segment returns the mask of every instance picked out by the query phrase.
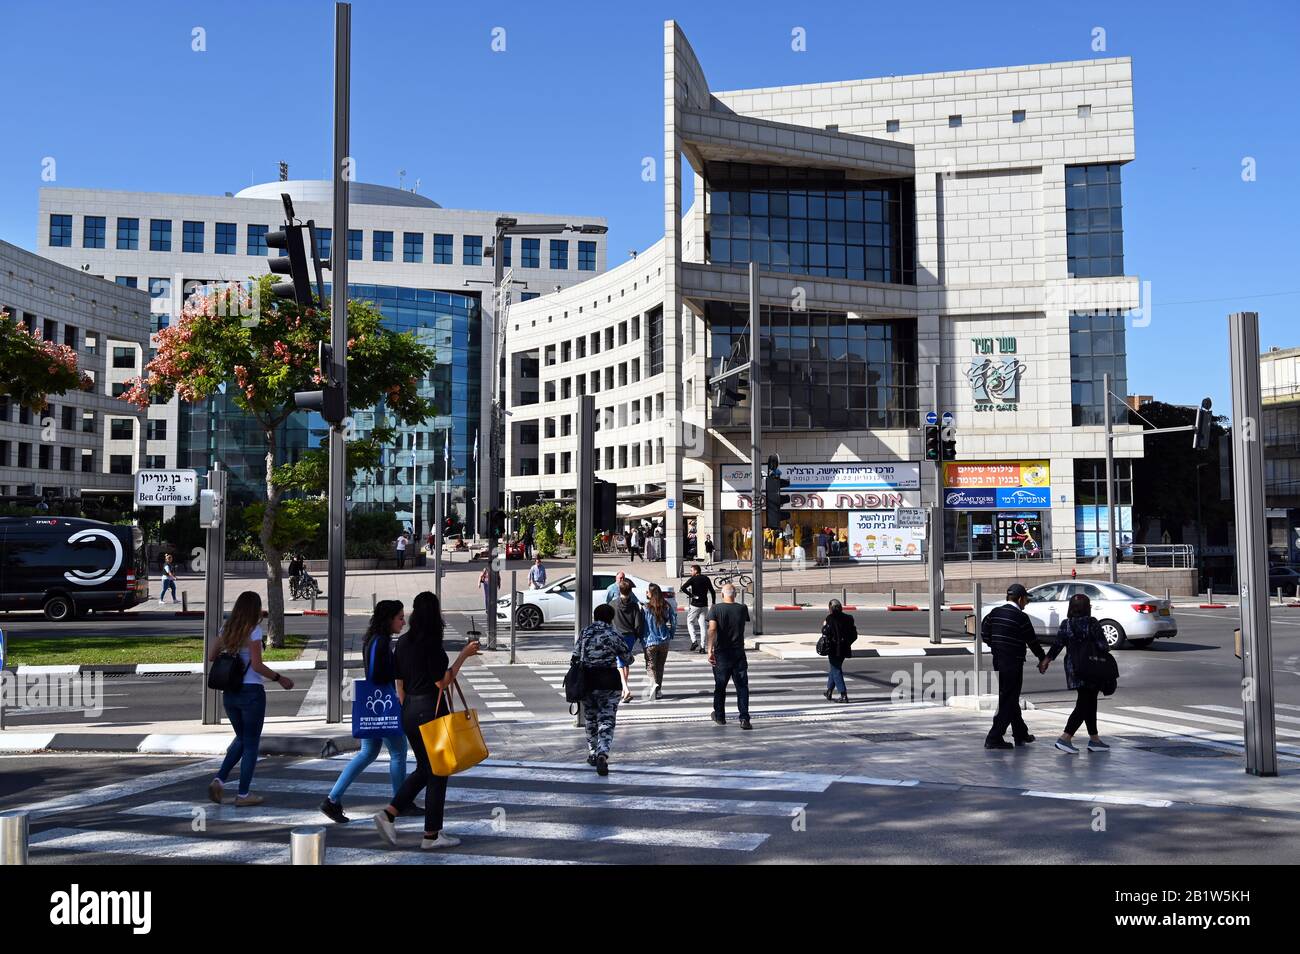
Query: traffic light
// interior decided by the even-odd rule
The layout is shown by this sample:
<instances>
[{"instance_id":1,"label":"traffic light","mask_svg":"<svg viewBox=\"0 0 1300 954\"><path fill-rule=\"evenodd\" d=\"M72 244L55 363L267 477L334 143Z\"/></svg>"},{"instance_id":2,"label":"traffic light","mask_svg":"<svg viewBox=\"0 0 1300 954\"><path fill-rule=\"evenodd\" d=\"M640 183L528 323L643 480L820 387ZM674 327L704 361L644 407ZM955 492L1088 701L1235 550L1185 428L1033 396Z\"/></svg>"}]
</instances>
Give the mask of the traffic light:
<instances>
[{"instance_id":1,"label":"traffic light","mask_svg":"<svg viewBox=\"0 0 1300 954\"><path fill-rule=\"evenodd\" d=\"M595 477L593 481L591 500L593 504L593 530L597 531L612 532L617 528L617 508L616 504L617 484Z\"/></svg>"},{"instance_id":2,"label":"traffic light","mask_svg":"<svg viewBox=\"0 0 1300 954\"><path fill-rule=\"evenodd\" d=\"M295 300L300 307L312 306L314 301L308 264L308 255L319 266L314 247L309 249L309 244L314 245L313 229L293 222L294 218L292 202L288 194L282 194L286 215L285 228L266 234L266 243L268 248L277 250L275 254L268 256L268 266L272 274L289 275L290 281L277 283L271 287L277 297Z\"/></svg>"},{"instance_id":3,"label":"traffic light","mask_svg":"<svg viewBox=\"0 0 1300 954\"><path fill-rule=\"evenodd\" d=\"M954 427L946 427L941 429L941 436L942 440L941 449L941 459L944 461L952 461L957 459L957 445Z\"/></svg>"},{"instance_id":4,"label":"traffic light","mask_svg":"<svg viewBox=\"0 0 1300 954\"><path fill-rule=\"evenodd\" d=\"M1198 450L1208 449L1211 444L1211 427L1213 422L1212 401L1210 397L1205 397L1196 411L1193 436L1193 449Z\"/></svg>"},{"instance_id":5,"label":"traffic light","mask_svg":"<svg viewBox=\"0 0 1300 954\"><path fill-rule=\"evenodd\" d=\"M936 425L927 425L924 429L924 439L925 447L924 460L937 462L942 459L941 454L942 450L941 443L941 428Z\"/></svg>"},{"instance_id":6,"label":"traffic light","mask_svg":"<svg viewBox=\"0 0 1300 954\"><path fill-rule=\"evenodd\" d=\"M295 392L294 397L297 408L318 411L327 423L334 425L341 423L347 415L346 400L346 390L339 382L338 370L335 366L332 346L321 342L318 346L318 358L322 376L324 379L322 389L313 391Z\"/></svg>"},{"instance_id":7,"label":"traffic light","mask_svg":"<svg viewBox=\"0 0 1300 954\"><path fill-rule=\"evenodd\" d=\"M789 495L784 489L789 486L789 480L783 478L779 468L770 468L765 480L765 526L770 529L778 529L782 523L790 519L790 512L784 508L789 501Z\"/></svg>"},{"instance_id":8,"label":"traffic light","mask_svg":"<svg viewBox=\"0 0 1300 954\"><path fill-rule=\"evenodd\" d=\"M489 541L496 541L497 539L504 538L506 534L506 524L507 516L504 510L493 510L488 513L488 519Z\"/></svg>"}]
</instances>

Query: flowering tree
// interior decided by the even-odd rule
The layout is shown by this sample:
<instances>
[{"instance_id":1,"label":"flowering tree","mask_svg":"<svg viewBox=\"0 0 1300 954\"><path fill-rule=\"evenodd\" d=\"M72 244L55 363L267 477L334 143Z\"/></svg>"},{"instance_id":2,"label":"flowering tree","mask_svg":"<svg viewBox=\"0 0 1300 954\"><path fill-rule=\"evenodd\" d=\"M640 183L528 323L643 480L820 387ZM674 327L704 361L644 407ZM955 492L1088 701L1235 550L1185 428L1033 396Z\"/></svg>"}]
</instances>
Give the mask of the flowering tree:
<instances>
[{"instance_id":1,"label":"flowering tree","mask_svg":"<svg viewBox=\"0 0 1300 954\"><path fill-rule=\"evenodd\" d=\"M266 503L262 513L260 539L267 563L269 645L279 647L283 643L282 532L277 533L277 516L286 482L275 461L278 433L295 411L294 392L319 388L323 380L318 361L318 342L331 338L329 309L305 308L273 296L271 275L259 279L254 294L239 286L222 287L206 296L191 296L177 321L157 333L157 354L123 398L145 408L153 395L168 399L174 394L189 402L202 401L226 385L237 406L257 419L266 440ZM382 315L372 303L349 300L347 365L349 405L355 409L385 402L389 415L404 423L416 423L433 414L433 404L418 394L418 383L434 365L434 353L411 334L397 334L382 326Z\"/></svg>"},{"instance_id":2,"label":"flowering tree","mask_svg":"<svg viewBox=\"0 0 1300 954\"><path fill-rule=\"evenodd\" d=\"M37 413L46 408L48 395L65 393L73 389L89 390L93 385L90 376L78 369L76 352L68 346L45 340L27 329L24 323L4 311L0 311L0 394Z\"/></svg>"}]
</instances>

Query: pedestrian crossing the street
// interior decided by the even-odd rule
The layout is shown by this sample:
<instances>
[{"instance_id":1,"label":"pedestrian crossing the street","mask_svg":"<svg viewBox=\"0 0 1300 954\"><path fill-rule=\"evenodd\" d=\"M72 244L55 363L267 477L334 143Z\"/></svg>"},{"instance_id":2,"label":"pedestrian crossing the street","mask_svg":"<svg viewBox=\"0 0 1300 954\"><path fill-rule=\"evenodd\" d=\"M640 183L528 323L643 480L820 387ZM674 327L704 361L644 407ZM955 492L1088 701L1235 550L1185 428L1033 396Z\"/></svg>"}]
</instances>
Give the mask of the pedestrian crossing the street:
<instances>
[{"instance_id":1,"label":"pedestrian crossing the street","mask_svg":"<svg viewBox=\"0 0 1300 954\"><path fill-rule=\"evenodd\" d=\"M199 765L185 781L174 778L92 807L91 824L79 824L66 813L47 813L41 820L52 827L33 831L30 841L33 861L94 863L128 858L140 862L285 864L291 828L326 825L328 864L544 864L685 862L726 863L761 859L772 838L797 830L811 798L827 791L837 776L673 765L613 766L604 778L582 763L490 760L450 780L444 830L463 841L458 849L433 852L418 849L423 820L417 815L399 817L396 849L381 840L370 819L391 798L387 763L382 758L369 766L343 799L351 824L328 824L317 807L346 762L346 758L262 761L252 788L266 800L259 806L213 805L202 798L212 767Z\"/></svg>"}]
</instances>

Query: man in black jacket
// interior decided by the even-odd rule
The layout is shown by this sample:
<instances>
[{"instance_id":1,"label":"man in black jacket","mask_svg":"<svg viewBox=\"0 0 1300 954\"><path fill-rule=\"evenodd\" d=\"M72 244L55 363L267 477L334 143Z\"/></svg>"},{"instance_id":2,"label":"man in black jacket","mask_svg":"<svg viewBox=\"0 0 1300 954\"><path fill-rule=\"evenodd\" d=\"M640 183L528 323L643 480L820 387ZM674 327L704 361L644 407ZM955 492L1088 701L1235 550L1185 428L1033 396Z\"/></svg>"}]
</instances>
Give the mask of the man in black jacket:
<instances>
[{"instance_id":1,"label":"man in black jacket","mask_svg":"<svg viewBox=\"0 0 1300 954\"><path fill-rule=\"evenodd\" d=\"M1023 610L1029 599L1024 585L1013 583L1007 588L1006 603L991 610L981 623L981 639L991 649L993 668L997 672L999 702L998 709L985 742L986 749L1009 749L1015 747L1003 737L1009 724L1017 745L1035 741L1020 713L1020 696L1023 680L1023 666L1028 648L1040 662L1046 657L1036 636L1031 619Z\"/></svg>"},{"instance_id":2,"label":"man in black jacket","mask_svg":"<svg viewBox=\"0 0 1300 954\"><path fill-rule=\"evenodd\" d=\"M689 597L687 628L691 643L690 650L704 654L707 634L707 624L705 620L708 608L716 602L716 592L711 580L708 576L702 574L700 564L693 564L690 575L679 589Z\"/></svg>"}]
</instances>

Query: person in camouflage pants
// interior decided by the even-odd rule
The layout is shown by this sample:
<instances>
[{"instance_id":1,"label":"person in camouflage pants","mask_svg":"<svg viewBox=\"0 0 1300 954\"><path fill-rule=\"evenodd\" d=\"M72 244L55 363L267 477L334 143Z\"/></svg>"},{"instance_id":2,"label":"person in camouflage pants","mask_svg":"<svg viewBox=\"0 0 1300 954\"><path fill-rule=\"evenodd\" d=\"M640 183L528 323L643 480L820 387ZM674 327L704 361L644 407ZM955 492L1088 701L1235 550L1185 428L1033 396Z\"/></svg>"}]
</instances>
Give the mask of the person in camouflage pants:
<instances>
[{"instance_id":1,"label":"person in camouflage pants","mask_svg":"<svg viewBox=\"0 0 1300 954\"><path fill-rule=\"evenodd\" d=\"M612 627L614 612L612 605L602 604L595 607L593 613L594 621L583 630L574 648L574 659L580 661L583 667L586 692L581 702L589 754L587 760L601 776L608 774L608 757L612 743L617 711L632 658L625 641Z\"/></svg>"}]
</instances>

